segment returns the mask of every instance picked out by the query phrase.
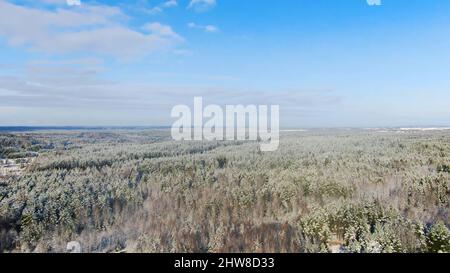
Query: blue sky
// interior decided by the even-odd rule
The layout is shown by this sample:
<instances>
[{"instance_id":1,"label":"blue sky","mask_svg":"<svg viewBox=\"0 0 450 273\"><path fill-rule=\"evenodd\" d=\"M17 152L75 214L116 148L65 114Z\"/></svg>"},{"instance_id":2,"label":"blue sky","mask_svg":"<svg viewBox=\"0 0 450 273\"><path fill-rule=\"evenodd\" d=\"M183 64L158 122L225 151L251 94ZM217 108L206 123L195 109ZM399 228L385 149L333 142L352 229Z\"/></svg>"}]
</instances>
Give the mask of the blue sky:
<instances>
[{"instance_id":1,"label":"blue sky","mask_svg":"<svg viewBox=\"0 0 450 273\"><path fill-rule=\"evenodd\" d=\"M170 110L176 104L193 104L193 96L203 96L207 104L280 104L281 125L287 127L360 127L450 125L450 50L450 2L446 0L382 0L379 5L369 5L366 0L261 0L95 1L81 0L81 5L68 5L66 0L0 1L0 125L171 125Z\"/></svg>"}]
</instances>

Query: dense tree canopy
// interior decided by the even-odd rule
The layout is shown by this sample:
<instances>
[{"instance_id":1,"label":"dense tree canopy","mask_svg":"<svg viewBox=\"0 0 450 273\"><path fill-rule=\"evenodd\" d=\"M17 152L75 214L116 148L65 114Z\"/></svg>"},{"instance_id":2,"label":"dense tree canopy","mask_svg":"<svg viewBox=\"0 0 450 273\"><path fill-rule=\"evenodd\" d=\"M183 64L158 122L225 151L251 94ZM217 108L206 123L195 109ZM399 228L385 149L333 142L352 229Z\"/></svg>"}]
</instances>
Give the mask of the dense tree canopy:
<instances>
[{"instance_id":1,"label":"dense tree canopy","mask_svg":"<svg viewBox=\"0 0 450 273\"><path fill-rule=\"evenodd\" d=\"M356 131L320 131L283 133L279 151L261 154L258 143L246 142L173 142L166 131L72 132L35 132L0 136L0 149L4 157L10 156L9 149L15 149L21 152L39 152L39 157L19 175L0 179L0 251L62 252L69 241L80 241L85 252L108 252L122 250L133 252L277 252L449 252L450 175L447 167L450 163L450 136L443 132L373 133Z\"/></svg>"}]
</instances>

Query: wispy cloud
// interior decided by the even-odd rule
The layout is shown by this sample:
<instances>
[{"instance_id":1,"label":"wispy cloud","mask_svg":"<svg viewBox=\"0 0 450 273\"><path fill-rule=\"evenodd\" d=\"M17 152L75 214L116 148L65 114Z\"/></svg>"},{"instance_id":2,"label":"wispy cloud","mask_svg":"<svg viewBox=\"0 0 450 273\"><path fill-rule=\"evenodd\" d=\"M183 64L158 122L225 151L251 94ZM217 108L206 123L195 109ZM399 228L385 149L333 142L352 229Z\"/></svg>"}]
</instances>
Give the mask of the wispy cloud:
<instances>
[{"instance_id":1,"label":"wispy cloud","mask_svg":"<svg viewBox=\"0 0 450 273\"><path fill-rule=\"evenodd\" d=\"M203 96L207 103L224 104L279 104L290 113L295 113L325 109L340 104L342 97L333 92L326 90L281 90L277 92L272 90L252 90L220 87L217 83L228 82L232 80L240 80L231 76L223 75L197 75L193 74L167 75L154 75L159 79L167 76L169 83L173 77L184 80L195 79L200 79L205 85L152 84L151 75L146 76L147 81L131 81L111 80L103 78L107 64L100 59L88 58L55 61L43 60L29 62L24 68L24 72L17 75L0 76L0 112L7 113L17 112L13 119L8 115L0 115L0 124L48 124L97 125L119 124L123 122L127 124L156 125L166 125L172 122L169 114L173 105L180 104L191 104L193 96ZM154 25L149 28L160 28Z\"/></svg>"},{"instance_id":2,"label":"wispy cloud","mask_svg":"<svg viewBox=\"0 0 450 273\"><path fill-rule=\"evenodd\" d=\"M169 27L161 24L155 25L147 25L151 28L146 28L146 32L140 32L127 26L126 21L127 17L119 8L107 6L96 6L84 4L76 9L68 8L61 8L53 10L24 7L0 0L0 37L4 37L11 46L28 48L34 51L57 54L76 53L92 53L112 56L121 59L128 59L146 55L159 50L163 50L179 44L183 39Z\"/></svg>"},{"instance_id":3,"label":"wispy cloud","mask_svg":"<svg viewBox=\"0 0 450 273\"><path fill-rule=\"evenodd\" d=\"M144 5L140 6L139 8L140 10L152 15L163 13L165 9L174 8L178 6L178 2L175 0L171 0L164 2L156 6L151 7L149 8Z\"/></svg>"},{"instance_id":4,"label":"wispy cloud","mask_svg":"<svg viewBox=\"0 0 450 273\"><path fill-rule=\"evenodd\" d=\"M161 24L162 23L155 22L153 23L149 23L143 26L143 29L148 31L151 33L160 37L165 37L174 40L182 41L184 39L174 31L173 30L170 26Z\"/></svg>"},{"instance_id":5,"label":"wispy cloud","mask_svg":"<svg viewBox=\"0 0 450 273\"><path fill-rule=\"evenodd\" d=\"M67 5L72 6L80 6L81 4L81 0L66 0Z\"/></svg>"},{"instance_id":6,"label":"wispy cloud","mask_svg":"<svg viewBox=\"0 0 450 273\"><path fill-rule=\"evenodd\" d=\"M167 1L160 5L165 8L170 8L177 7L178 5L177 1L175 0L171 0Z\"/></svg>"},{"instance_id":7,"label":"wispy cloud","mask_svg":"<svg viewBox=\"0 0 450 273\"><path fill-rule=\"evenodd\" d=\"M187 8L190 9L191 9L197 12L203 12L208 10L216 6L217 4L216 0L191 0Z\"/></svg>"},{"instance_id":8,"label":"wispy cloud","mask_svg":"<svg viewBox=\"0 0 450 273\"><path fill-rule=\"evenodd\" d=\"M380 6L382 3L382 1L380 0L366 0L368 5L373 6Z\"/></svg>"},{"instance_id":9,"label":"wispy cloud","mask_svg":"<svg viewBox=\"0 0 450 273\"><path fill-rule=\"evenodd\" d=\"M217 26L213 25L199 25L195 23L191 22L192 23L188 23L188 27L191 28L196 29L200 29L206 32L213 33L219 32L220 30Z\"/></svg>"},{"instance_id":10,"label":"wispy cloud","mask_svg":"<svg viewBox=\"0 0 450 273\"><path fill-rule=\"evenodd\" d=\"M279 104L286 111L292 115L317 111L341 104L341 97L333 93L318 91L287 91L279 92L256 90L229 89L207 86L199 86L155 85L147 83L138 83L114 82L102 80L94 71L82 67L75 69L71 66L62 65L53 67L44 67L34 66L29 71L28 76L16 77L0 77L0 110L11 111L20 108L19 115L15 116L14 122L28 124L31 120L35 119L34 123L43 124L50 124L93 125L100 125L117 124L123 121L127 124L148 125L166 125L172 122L169 114L172 107L177 104L184 104L191 105L193 96L203 96L206 103L213 103L222 105L231 104ZM0 116L0 124L10 124L11 120L6 116ZM214 78L210 80L223 80ZM63 115L64 119L59 120Z\"/></svg>"},{"instance_id":11,"label":"wispy cloud","mask_svg":"<svg viewBox=\"0 0 450 273\"><path fill-rule=\"evenodd\" d=\"M158 14L163 12L163 9L161 7L155 6L157 7L145 8L141 8L141 10L148 14L153 15Z\"/></svg>"}]
</instances>

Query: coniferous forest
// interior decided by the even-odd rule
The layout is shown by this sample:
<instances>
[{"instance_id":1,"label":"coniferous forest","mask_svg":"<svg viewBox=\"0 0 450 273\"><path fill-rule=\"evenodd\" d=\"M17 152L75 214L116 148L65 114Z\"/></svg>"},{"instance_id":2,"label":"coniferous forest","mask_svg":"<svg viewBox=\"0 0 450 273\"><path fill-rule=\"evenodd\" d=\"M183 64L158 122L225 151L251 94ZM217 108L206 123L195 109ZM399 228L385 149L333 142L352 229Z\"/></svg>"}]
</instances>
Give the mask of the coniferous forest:
<instances>
[{"instance_id":1,"label":"coniferous forest","mask_svg":"<svg viewBox=\"0 0 450 273\"><path fill-rule=\"evenodd\" d=\"M65 252L67 242L78 241L84 252L298 252L388 253L450 252L450 135L448 131L354 130L313 130L301 132L282 132L280 146L277 152L261 152L257 142L174 142L167 130L122 130L39 131L0 134L0 252Z\"/></svg>"}]
</instances>

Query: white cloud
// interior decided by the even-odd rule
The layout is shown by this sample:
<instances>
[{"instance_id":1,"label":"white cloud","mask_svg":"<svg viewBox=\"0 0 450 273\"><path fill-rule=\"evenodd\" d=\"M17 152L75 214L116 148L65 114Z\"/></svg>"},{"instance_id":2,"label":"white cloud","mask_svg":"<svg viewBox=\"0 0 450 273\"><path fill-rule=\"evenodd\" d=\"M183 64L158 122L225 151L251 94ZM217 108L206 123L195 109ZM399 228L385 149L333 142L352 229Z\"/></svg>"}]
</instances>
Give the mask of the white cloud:
<instances>
[{"instance_id":1,"label":"white cloud","mask_svg":"<svg viewBox=\"0 0 450 273\"><path fill-rule=\"evenodd\" d=\"M67 5L72 6L80 6L81 4L81 0L66 0Z\"/></svg>"},{"instance_id":2,"label":"white cloud","mask_svg":"<svg viewBox=\"0 0 450 273\"><path fill-rule=\"evenodd\" d=\"M203 12L208 10L212 8L217 4L216 0L191 0L187 8L199 12Z\"/></svg>"},{"instance_id":3,"label":"white cloud","mask_svg":"<svg viewBox=\"0 0 450 273\"><path fill-rule=\"evenodd\" d=\"M168 79L173 78L194 78L210 83L204 86L192 85L174 85L154 84L136 81L130 82L108 81L101 78L101 73L94 67L98 65L95 60L74 60L67 63L40 63L30 64L25 75L20 76L0 77L0 112L6 113L20 107L19 115L0 115L0 124L23 124L102 125L117 125L122 122L129 125L167 125L173 122L169 114L172 107L177 104L191 104L193 96L203 96L208 103L229 104L280 104L285 110L292 114L311 109L320 109L339 104L342 98L336 94L326 91L293 90L276 92L260 90L232 89L221 87L215 87L217 82L221 83L237 79L224 75L167 75ZM159 79L163 75L154 75ZM146 79L153 76L147 74ZM75 68L72 64L79 64Z\"/></svg>"},{"instance_id":4,"label":"white cloud","mask_svg":"<svg viewBox=\"0 0 450 273\"><path fill-rule=\"evenodd\" d=\"M213 33L219 32L220 30L217 26L211 25L199 25L195 23L192 22L187 24L189 28L200 29L206 32Z\"/></svg>"},{"instance_id":5,"label":"white cloud","mask_svg":"<svg viewBox=\"0 0 450 273\"><path fill-rule=\"evenodd\" d=\"M161 5L161 6L165 8L170 8L178 6L178 4L176 0L169 0L165 2Z\"/></svg>"},{"instance_id":6,"label":"white cloud","mask_svg":"<svg viewBox=\"0 0 450 273\"><path fill-rule=\"evenodd\" d=\"M149 8L145 9L145 12L149 14L154 15L160 13L164 12L163 11L163 9L159 7L152 7L154 8Z\"/></svg>"},{"instance_id":7,"label":"white cloud","mask_svg":"<svg viewBox=\"0 0 450 273\"><path fill-rule=\"evenodd\" d=\"M136 6L136 9L140 10L138 11L143 11L148 14L153 15L161 13L166 9L173 8L178 6L178 4L176 0L170 0L165 2L164 2L156 6L148 8L145 4L141 4Z\"/></svg>"},{"instance_id":8,"label":"white cloud","mask_svg":"<svg viewBox=\"0 0 450 273\"><path fill-rule=\"evenodd\" d=\"M143 29L149 31L154 34L156 34L162 37L166 37L171 38L175 40L183 40L183 38L175 32L173 30L170 26L164 25L160 23L156 22L154 23L149 23L145 25L144 25Z\"/></svg>"},{"instance_id":9,"label":"white cloud","mask_svg":"<svg viewBox=\"0 0 450 273\"><path fill-rule=\"evenodd\" d=\"M36 2L40 2L45 4L56 5L61 5L68 4L70 5L74 0L39 0ZM70 4L69 3L70 1Z\"/></svg>"},{"instance_id":10,"label":"white cloud","mask_svg":"<svg viewBox=\"0 0 450 273\"><path fill-rule=\"evenodd\" d=\"M83 5L74 9L59 8L55 10L46 10L21 6L6 2L0 0L0 37L4 37L11 46L23 46L35 51L60 54L73 53L93 53L113 56L120 59L128 59L149 54L159 50L164 50L180 43L183 39L168 26L160 25L149 25L146 33L140 32L128 27L125 23L127 17L118 7Z\"/></svg>"},{"instance_id":11,"label":"white cloud","mask_svg":"<svg viewBox=\"0 0 450 273\"><path fill-rule=\"evenodd\" d=\"M366 0L368 5L373 6L380 6L382 4L381 0Z\"/></svg>"},{"instance_id":12,"label":"white cloud","mask_svg":"<svg viewBox=\"0 0 450 273\"><path fill-rule=\"evenodd\" d=\"M206 25L204 28L206 32L217 32L219 31L218 27L217 27L213 25Z\"/></svg>"},{"instance_id":13,"label":"white cloud","mask_svg":"<svg viewBox=\"0 0 450 273\"><path fill-rule=\"evenodd\" d=\"M76 7L82 5L82 0L22 0L24 4L26 4L30 6L37 6L40 4L51 6L56 6L60 7L65 6Z\"/></svg>"}]
</instances>

